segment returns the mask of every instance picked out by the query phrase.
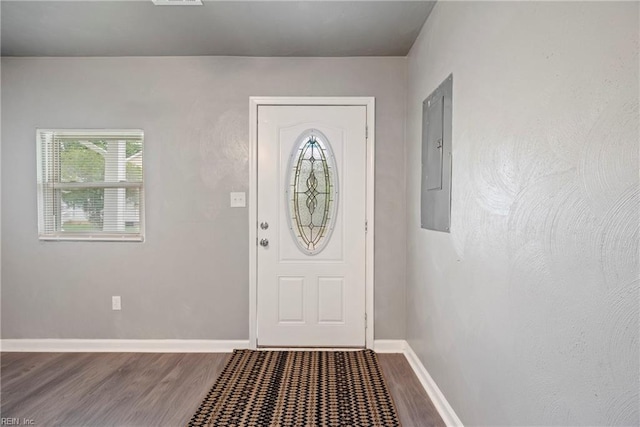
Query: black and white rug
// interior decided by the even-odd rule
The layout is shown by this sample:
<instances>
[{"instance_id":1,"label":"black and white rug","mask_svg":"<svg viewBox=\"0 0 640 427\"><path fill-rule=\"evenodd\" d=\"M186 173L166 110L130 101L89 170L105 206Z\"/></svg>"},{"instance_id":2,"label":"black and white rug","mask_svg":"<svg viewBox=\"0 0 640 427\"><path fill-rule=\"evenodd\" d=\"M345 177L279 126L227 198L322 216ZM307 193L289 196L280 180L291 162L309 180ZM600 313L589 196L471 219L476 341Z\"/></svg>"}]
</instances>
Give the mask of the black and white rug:
<instances>
[{"instance_id":1,"label":"black and white rug","mask_svg":"<svg viewBox=\"0 0 640 427\"><path fill-rule=\"evenodd\" d=\"M220 376L190 421L188 426L315 426L319 427L344 426L400 426L399 419L388 389L386 385L375 353L371 350L353 351L267 351L235 350Z\"/></svg>"}]
</instances>

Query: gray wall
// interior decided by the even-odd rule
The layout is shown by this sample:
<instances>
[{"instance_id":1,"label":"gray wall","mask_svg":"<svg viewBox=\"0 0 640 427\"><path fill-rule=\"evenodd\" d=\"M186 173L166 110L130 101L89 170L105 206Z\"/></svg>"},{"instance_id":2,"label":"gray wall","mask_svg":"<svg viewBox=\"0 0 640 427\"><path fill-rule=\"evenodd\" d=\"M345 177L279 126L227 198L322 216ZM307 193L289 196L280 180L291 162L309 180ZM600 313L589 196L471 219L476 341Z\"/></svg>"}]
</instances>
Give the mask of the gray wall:
<instances>
[{"instance_id":1,"label":"gray wall","mask_svg":"<svg viewBox=\"0 0 640 427\"><path fill-rule=\"evenodd\" d=\"M408 267L407 280L408 340L465 425L638 425L638 226L638 54L639 4L600 2L438 2L409 56L407 140L407 195ZM419 229L421 101L453 72L453 186L451 235Z\"/></svg>"},{"instance_id":2,"label":"gray wall","mask_svg":"<svg viewBox=\"0 0 640 427\"><path fill-rule=\"evenodd\" d=\"M404 127L406 83L406 58L289 59L188 57L184 58L2 58L2 338L103 338L248 339L248 210L229 208L229 191L248 191L248 98L252 95L376 96L376 203L375 338L404 338L406 240L397 220L405 217L404 178ZM146 240L143 244L125 243L39 242L37 238L35 128L142 128L145 132ZM122 312L111 311L111 295L122 295Z\"/></svg>"}]
</instances>

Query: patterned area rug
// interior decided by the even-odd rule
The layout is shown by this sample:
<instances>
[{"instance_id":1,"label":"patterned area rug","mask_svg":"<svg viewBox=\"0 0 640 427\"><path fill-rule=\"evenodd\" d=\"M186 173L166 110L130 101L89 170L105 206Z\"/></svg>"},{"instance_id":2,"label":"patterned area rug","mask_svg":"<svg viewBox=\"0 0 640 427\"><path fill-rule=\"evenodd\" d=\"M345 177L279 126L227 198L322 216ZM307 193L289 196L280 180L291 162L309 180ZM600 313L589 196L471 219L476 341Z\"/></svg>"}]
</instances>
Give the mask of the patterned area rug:
<instances>
[{"instance_id":1,"label":"patterned area rug","mask_svg":"<svg viewBox=\"0 0 640 427\"><path fill-rule=\"evenodd\" d=\"M220 376L190 421L188 426L315 426L319 427L342 426L400 426L398 416L388 389L383 378L376 354L372 350L354 351L267 351L235 350Z\"/></svg>"}]
</instances>

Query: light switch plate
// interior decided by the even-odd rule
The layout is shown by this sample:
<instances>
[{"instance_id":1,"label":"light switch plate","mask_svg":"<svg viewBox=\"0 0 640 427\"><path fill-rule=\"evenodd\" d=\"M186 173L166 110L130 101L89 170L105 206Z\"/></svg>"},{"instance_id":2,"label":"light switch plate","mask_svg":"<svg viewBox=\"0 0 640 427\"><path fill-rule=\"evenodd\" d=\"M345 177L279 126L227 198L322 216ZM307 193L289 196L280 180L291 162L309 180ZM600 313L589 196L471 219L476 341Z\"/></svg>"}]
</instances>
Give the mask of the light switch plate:
<instances>
[{"instance_id":1,"label":"light switch plate","mask_svg":"<svg viewBox=\"0 0 640 427\"><path fill-rule=\"evenodd\" d=\"M230 195L230 207L246 207L246 196L245 192L231 192Z\"/></svg>"}]
</instances>

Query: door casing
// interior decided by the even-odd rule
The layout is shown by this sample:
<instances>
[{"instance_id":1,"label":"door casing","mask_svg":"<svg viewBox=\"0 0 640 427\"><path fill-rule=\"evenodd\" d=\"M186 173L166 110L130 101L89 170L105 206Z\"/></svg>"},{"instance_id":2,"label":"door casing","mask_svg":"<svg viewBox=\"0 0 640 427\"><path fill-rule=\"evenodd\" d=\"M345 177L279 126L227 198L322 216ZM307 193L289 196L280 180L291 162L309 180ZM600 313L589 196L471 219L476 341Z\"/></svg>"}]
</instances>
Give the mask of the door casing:
<instances>
[{"instance_id":1,"label":"door casing","mask_svg":"<svg viewBox=\"0 0 640 427\"><path fill-rule=\"evenodd\" d=\"M260 105L316 106L347 105L357 105L366 106L367 125L366 174L366 211L367 231L366 235L365 304L366 325L365 338L366 348L373 349L374 333L374 229L375 163L375 97L250 97L250 136L249 159L250 182L247 205L249 213L249 247L250 253L249 276L249 297L250 301L249 312L249 346L253 349L257 349L257 258L258 254L257 229L257 214L258 140L257 136L258 126L258 109Z\"/></svg>"}]
</instances>

